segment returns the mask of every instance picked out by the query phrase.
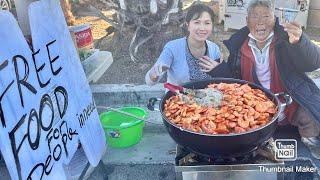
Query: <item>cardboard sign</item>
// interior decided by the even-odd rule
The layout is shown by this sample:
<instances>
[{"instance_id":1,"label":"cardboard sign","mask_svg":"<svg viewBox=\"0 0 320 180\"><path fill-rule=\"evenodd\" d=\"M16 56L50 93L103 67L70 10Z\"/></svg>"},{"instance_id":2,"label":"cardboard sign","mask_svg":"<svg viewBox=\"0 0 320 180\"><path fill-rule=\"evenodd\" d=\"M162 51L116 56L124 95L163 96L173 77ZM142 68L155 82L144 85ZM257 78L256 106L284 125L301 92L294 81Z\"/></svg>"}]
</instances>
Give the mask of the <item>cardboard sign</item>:
<instances>
[{"instance_id":1,"label":"cardboard sign","mask_svg":"<svg viewBox=\"0 0 320 180\"><path fill-rule=\"evenodd\" d=\"M67 179L62 164L68 164L77 149L80 141L89 161L93 166L97 165L105 151L106 144L104 133L102 129L90 89L66 24L58 1L48 0L42 0L29 5L29 18L34 50L30 49L13 15L6 11L0 11L0 110L0 149L12 179Z\"/></svg>"}]
</instances>

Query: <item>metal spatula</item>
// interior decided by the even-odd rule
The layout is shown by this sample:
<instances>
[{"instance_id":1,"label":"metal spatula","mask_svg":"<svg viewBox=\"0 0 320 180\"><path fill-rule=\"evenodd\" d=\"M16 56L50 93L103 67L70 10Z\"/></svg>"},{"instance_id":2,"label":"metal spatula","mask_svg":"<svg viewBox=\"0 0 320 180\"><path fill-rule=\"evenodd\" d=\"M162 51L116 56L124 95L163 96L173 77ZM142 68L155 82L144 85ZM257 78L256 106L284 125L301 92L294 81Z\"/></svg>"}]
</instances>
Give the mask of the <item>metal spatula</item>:
<instances>
[{"instance_id":1,"label":"metal spatula","mask_svg":"<svg viewBox=\"0 0 320 180\"><path fill-rule=\"evenodd\" d=\"M170 83L164 83L164 87L171 91L172 92L176 93L181 96L183 100L188 102L194 100L197 104L208 107L208 106L219 107L223 98L223 93L220 91L216 89L209 88L203 89L191 89L185 88L181 86L174 85ZM192 98L192 100L188 99L188 96L185 95L190 95Z\"/></svg>"}]
</instances>

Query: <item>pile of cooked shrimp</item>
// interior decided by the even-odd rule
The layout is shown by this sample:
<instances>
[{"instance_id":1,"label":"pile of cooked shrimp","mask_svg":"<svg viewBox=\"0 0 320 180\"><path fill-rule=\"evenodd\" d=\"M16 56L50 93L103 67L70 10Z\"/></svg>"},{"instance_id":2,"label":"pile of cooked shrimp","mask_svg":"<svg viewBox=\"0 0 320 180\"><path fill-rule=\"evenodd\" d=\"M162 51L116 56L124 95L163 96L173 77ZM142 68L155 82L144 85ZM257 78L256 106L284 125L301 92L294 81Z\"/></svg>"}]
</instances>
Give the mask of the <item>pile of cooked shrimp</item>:
<instances>
[{"instance_id":1,"label":"pile of cooked shrimp","mask_svg":"<svg viewBox=\"0 0 320 180\"><path fill-rule=\"evenodd\" d=\"M215 108L210 106L206 107L199 105L195 103L189 104L184 101L177 95L170 97L166 102L164 106L164 111L165 115L170 121L183 128L189 130L200 133L209 134L218 134L241 133L261 127L269 122L277 111L276 105L266 96L264 92L259 89L253 89L247 84L242 85L235 83L227 84L229 83L220 83L218 84L212 84L208 85L208 88L217 89L223 93L223 99L219 108Z\"/></svg>"}]
</instances>

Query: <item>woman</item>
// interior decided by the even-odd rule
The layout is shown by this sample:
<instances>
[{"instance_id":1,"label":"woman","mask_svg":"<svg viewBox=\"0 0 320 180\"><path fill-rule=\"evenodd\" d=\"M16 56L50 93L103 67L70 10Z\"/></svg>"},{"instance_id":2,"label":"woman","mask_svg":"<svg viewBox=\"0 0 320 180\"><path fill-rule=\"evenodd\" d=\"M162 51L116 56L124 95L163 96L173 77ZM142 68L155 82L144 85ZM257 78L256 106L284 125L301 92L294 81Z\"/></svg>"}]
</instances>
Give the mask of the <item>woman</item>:
<instances>
[{"instance_id":1,"label":"woman","mask_svg":"<svg viewBox=\"0 0 320 180\"><path fill-rule=\"evenodd\" d=\"M188 32L188 36L168 42L165 46L156 63L147 73L145 78L147 85L153 85L160 81L165 73L167 74L167 82L180 85L186 82L207 79L211 78L214 69L220 62L221 57L219 47L214 43L206 39L211 35L213 27L213 22L214 14L211 8L202 4L195 4L190 7L186 17L186 24Z\"/></svg>"}]
</instances>

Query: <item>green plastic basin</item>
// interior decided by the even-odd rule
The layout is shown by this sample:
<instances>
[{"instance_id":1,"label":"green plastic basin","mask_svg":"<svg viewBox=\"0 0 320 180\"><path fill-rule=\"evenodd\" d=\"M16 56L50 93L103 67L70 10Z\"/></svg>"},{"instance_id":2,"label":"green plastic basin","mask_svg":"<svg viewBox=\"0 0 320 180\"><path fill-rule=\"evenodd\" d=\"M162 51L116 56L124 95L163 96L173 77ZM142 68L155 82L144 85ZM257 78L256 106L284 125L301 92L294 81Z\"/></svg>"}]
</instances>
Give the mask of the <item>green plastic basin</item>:
<instances>
[{"instance_id":1,"label":"green plastic basin","mask_svg":"<svg viewBox=\"0 0 320 180\"><path fill-rule=\"evenodd\" d=\"M108 145L115 148L123 148L130 147L136 144L142 139L143 129L145 122L141 120L117 112L109 111L101 114L100 116L100 120L104 129ZM143 118L147 117L147 112L143 109L138 107L124 107L118 109L131 114Z\"/></svg>"}]
</instances>

